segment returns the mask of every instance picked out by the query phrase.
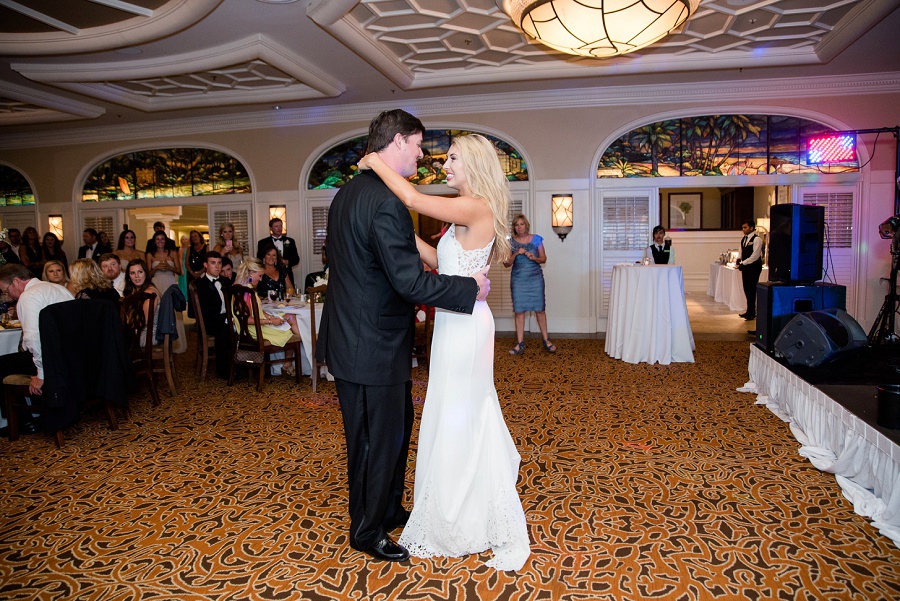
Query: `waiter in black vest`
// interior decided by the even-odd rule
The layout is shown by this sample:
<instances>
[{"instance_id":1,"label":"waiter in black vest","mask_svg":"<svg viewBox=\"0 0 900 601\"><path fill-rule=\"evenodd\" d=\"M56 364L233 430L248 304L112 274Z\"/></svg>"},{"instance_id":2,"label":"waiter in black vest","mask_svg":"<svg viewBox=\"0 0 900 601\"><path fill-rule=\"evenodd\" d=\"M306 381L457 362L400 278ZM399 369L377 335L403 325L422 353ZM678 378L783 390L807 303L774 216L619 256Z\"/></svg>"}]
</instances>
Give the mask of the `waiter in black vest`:
<instances>
[{"instance_id":1,"label":"waiter in black vest","mask_svg":"<svg viewBox=\"0 0 900 601\"><path fill-rule=\"evenodd\" d=\"M756 225L754 220L747 220L742 225L742 231L744 235L741 242L741 257L738 262L738 268L742 274L742 281L747 304L747 311L739 316L747 320L752 320L756 318L756 306L757 286L763 266L763 242L756 232Z\"/></svg>"},{"instance_id":2,"label":"waiter in black vest","mask_svg":"<svg viewBox=\"0 0 900 601\"><path fill-rule=\"evenodd\" d=\"M644 260L652 259L652 263L657 264L667 264L671 265L675 263L675 257L674 250L671 246L671 240L665 239L666 230L663 226L657 225L652 231L653 243L649 246L645 248L643 256Z\"/></svg>"}]
</instances>

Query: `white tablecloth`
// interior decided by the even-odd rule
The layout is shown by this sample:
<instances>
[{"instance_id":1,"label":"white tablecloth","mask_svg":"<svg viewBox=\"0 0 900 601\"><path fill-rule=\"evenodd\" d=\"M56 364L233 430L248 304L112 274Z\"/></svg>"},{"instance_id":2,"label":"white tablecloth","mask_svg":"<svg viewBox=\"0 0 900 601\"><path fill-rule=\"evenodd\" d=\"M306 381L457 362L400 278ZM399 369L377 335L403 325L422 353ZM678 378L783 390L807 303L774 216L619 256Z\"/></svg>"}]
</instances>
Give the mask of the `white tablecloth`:
<instances>
[{"instance_id":1,"label":"white tablecloth","mask_svg":"<svg viewBox=\"0 0 900 601\"><path fill-rule=\"evenodd\" d=\"M712 263L710 267L707 294L714 297L715 301L726 304L730 310L743 314L747 309L743 286L741 273L738 269L717 263ZM768 268L764 267L761 273L760 282L768 281Z\"/></svg>"},{"instance_id":2,"label":"white tablecloth","mask_svg":"<svg viewBox=\"0 0 900 601\"><path fill-rule=\"evenodd\" d=\"M310 375L312 363L312 344L310 326L310 310L308 304L301 307L290 305L283 307L274 307L264 303L263 308L266 312L274 314L283 315L286 313L295 314L300 332L303 355L301 358L301 367L303 375ZM324 306L318 303L316 314L316 330L318 331ZM334 379L329 374L322 372L330 380Z\"/></svg>"},{"instance_id":3,"label":"white tablecloth","mask_svg":"<svg viewBox=\"0 0 900 601\"><path fill-rule=\"evenodd\" d=\"M0 332L0 355L4 355L18 352L19 348L19 344L22 336L22 329L2 329Z\"/></svg>"},{"instance_id":4,"label":"white tablecloth","mask_svg":"<svg viewBox=\"0 0 900 601\"><path fill-rule=\"evenodd\" d=\"M614 266L612 274L605 352L613 357L631 363L642 362L668 364L672 362L693 362L694 342L685 301L682 268L676 265L652 265L648 266L625 264Z\"/></svg>"},{"instance_id":5,"label":"white tablecloth","mask_svg":"<svg viewBox=\"0 0 900 601\"><path fill-rule=\"evenodd\" d=\"M764 404L777 416L790 424L791 431L800 444L799 454L809 459L814 466L823 471L833 473L845 496L853 505L856 513L871 519L874 526L900 547L900 453L897 446L878 430L853 414L822 391L814 387L766 354L755 345L750 345L749 370L750 381L740 391L758 393L756 404Z\"/></svg>"}]
</instances>

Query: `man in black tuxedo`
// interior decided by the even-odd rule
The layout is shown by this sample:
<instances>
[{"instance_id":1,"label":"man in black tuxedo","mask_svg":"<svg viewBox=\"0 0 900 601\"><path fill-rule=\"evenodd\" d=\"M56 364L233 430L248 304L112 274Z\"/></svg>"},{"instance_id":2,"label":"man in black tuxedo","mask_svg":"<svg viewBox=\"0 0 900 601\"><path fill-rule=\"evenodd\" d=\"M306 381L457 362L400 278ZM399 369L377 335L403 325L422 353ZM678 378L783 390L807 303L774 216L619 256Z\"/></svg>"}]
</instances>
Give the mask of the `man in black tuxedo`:
<instances>
[{"instance_id":1,"label":"man in black tuxedo","mask_svg":"<svg viewBox=\"0 0 900 601\"><path fill-rule=\"evenodd\" d=\"M741 257L738 263L738 268L741 272L743 287L747 303L747 311L739 316L747 320L754 320L756 316L756 309L757 285L760 278L763 266L763 241L756 233L756 227L755 220L747 220L742 225L742 231L744 235L741 241Z\"/></svg>"},{"instance_id":2,"label":"man in black tuxedo","mask_svg":"<svg viewBox=\"0 0 900 601\"><path fill-rule=\"evenodd\" d=\"M20 231L16 228L9 228L7 232L7 241L0 243L0 251L7 264L23 264L18 251L22 241Z\"/></svg>"},{"instance_id":3,"label":"man in black tuxedo","mask_svg":"<svg viewBox=\"0 0 900 601\"><path fill-rule=\"evenodd\" d=\"M83 237L84 245L79 248L78 258L89 258L99 262L99 257L104 254L111 252L110 248L102 244L98 241L98 232L93 228L86 228L83 232Z\"/></svg>"},{"instance_id":4,"label":"man in black tuxedo","mask_svg":"<svg viewBox=\"0 0 900 601\"><path fill-rule=\"evenodd\" d=\"M329 281L317 345L317 358L325 361L334 377L344 423L349 473L350 546L380 560L406 561L409 552L390 538L387 532L406 523L409 514L402 506L406 463L413 420L410 376L415 304L425 304L470 314L476 301L486 298L490 283L482 271L471 277L437 275L424 271L416 247L413 224L408 210L373 171L363 171L341 189L330 206L328 220ZM382 113L370 124L368 148L404 177L414 174L421 152L424 125L415 117L399 109Z\"/></svg>"},{"instance_id":5,"label":"man in black tuxedo","mask_svg":"<svg viewBox=\"0 0 900 601\"><path fill-rule=\"evenodd\" d=\"M153 223L153 227L154 233L147 242L145 253L153 255L157 249L154 239L155 233L159 231L166 233L166 227L164 223L159 221ZM169 238L167 233L167 237L164 249L168 252L178 250L175 241Z\"/></svg>"},{"instance_id":6,"label":"man in black tuxedo","mask_svg":"<svg viewBox=\"0 0 900 601\"><path fill-rule=\"evenodd\" d=\"M257 254L258 259L263 260L262 253L267 244L271 242L281 253L283 263L292 286L295 290L296 288L294 281L293 269L300 261L296 243L293 239L283 234L283 221L277 217L270 220L269 225L271 235L258 241Z\"/></svg>"},{"instance_id":7,"label":"man in black tuxedo","mask_svg":"<svg viewBox=\"0 0 900 601\"><path fill-rule=\"evenodd\" d=\"M225 379L229 378L229 363L227 359L230 353L230 337L227 327L226 308L224 290L231 284L220 279L222 260L221 254L216 251L209 251L204 262L205 274L193 281L197 290L200 307L207 335L215 337L216 371L218 376Z\"/></svg>"}]
</instances>

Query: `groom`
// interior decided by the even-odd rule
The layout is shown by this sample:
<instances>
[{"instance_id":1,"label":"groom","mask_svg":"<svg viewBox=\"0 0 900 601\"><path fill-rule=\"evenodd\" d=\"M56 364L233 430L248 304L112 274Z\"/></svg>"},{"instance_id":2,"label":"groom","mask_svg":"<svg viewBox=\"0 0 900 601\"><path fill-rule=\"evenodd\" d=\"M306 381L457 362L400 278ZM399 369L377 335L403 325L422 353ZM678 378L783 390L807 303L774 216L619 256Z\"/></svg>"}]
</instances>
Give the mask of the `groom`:
<instances>
[{"instance_id":1,"label":"groom","mask_svg":"<svg viewBox=\"0 0 900 601\"><path fill-rule=\"evenodd\" d=\"M411 358L415 304L425 304L470 314L476 300L486 299L490 283L481 271L473 277L441 276L425 272L415 244L413 224L409 211L373 171L363 171L342 187L329 208L327 232L330 276L317 345L317 358L324 360L335 379L345 430L349 478L350 546L380 560L405 561L409 552L390 538L387 532L406 523L409 514L402 506L408 450L413 421L411 390ZM416 172L425 127L417 117L399 109L383 112L369 124L368 152L377 152L386 164L406 178Z\"/></svg>"}]
</instances>

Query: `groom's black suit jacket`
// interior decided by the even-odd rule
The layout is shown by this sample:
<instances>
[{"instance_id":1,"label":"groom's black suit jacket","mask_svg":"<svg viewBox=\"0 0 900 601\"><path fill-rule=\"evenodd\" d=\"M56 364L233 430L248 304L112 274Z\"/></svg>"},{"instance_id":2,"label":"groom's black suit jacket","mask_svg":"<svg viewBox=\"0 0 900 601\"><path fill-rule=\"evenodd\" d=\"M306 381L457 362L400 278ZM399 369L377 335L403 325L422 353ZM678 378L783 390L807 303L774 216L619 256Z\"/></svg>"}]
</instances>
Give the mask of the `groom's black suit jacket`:
<instances>
[{"instance_id":1,"label":"groom's black suit jacket","mask_svg":"<svg viewBox=\"0 0 900 601\"><path fill-rule=\"evenodd\" d=\"M329 281L317 343L317 357L327 362L329 370L336 378L363 385L386 386L409 381L411 374L411 353L414 329L414 304L422 303L464 313L472 313L477 293L477 284L473 278L437 275L424 271L415 243L413 223L409 211L372 171L364 171L355 177L339 191L330 207L328 218Z\"/></svg>"}]
</instances>

